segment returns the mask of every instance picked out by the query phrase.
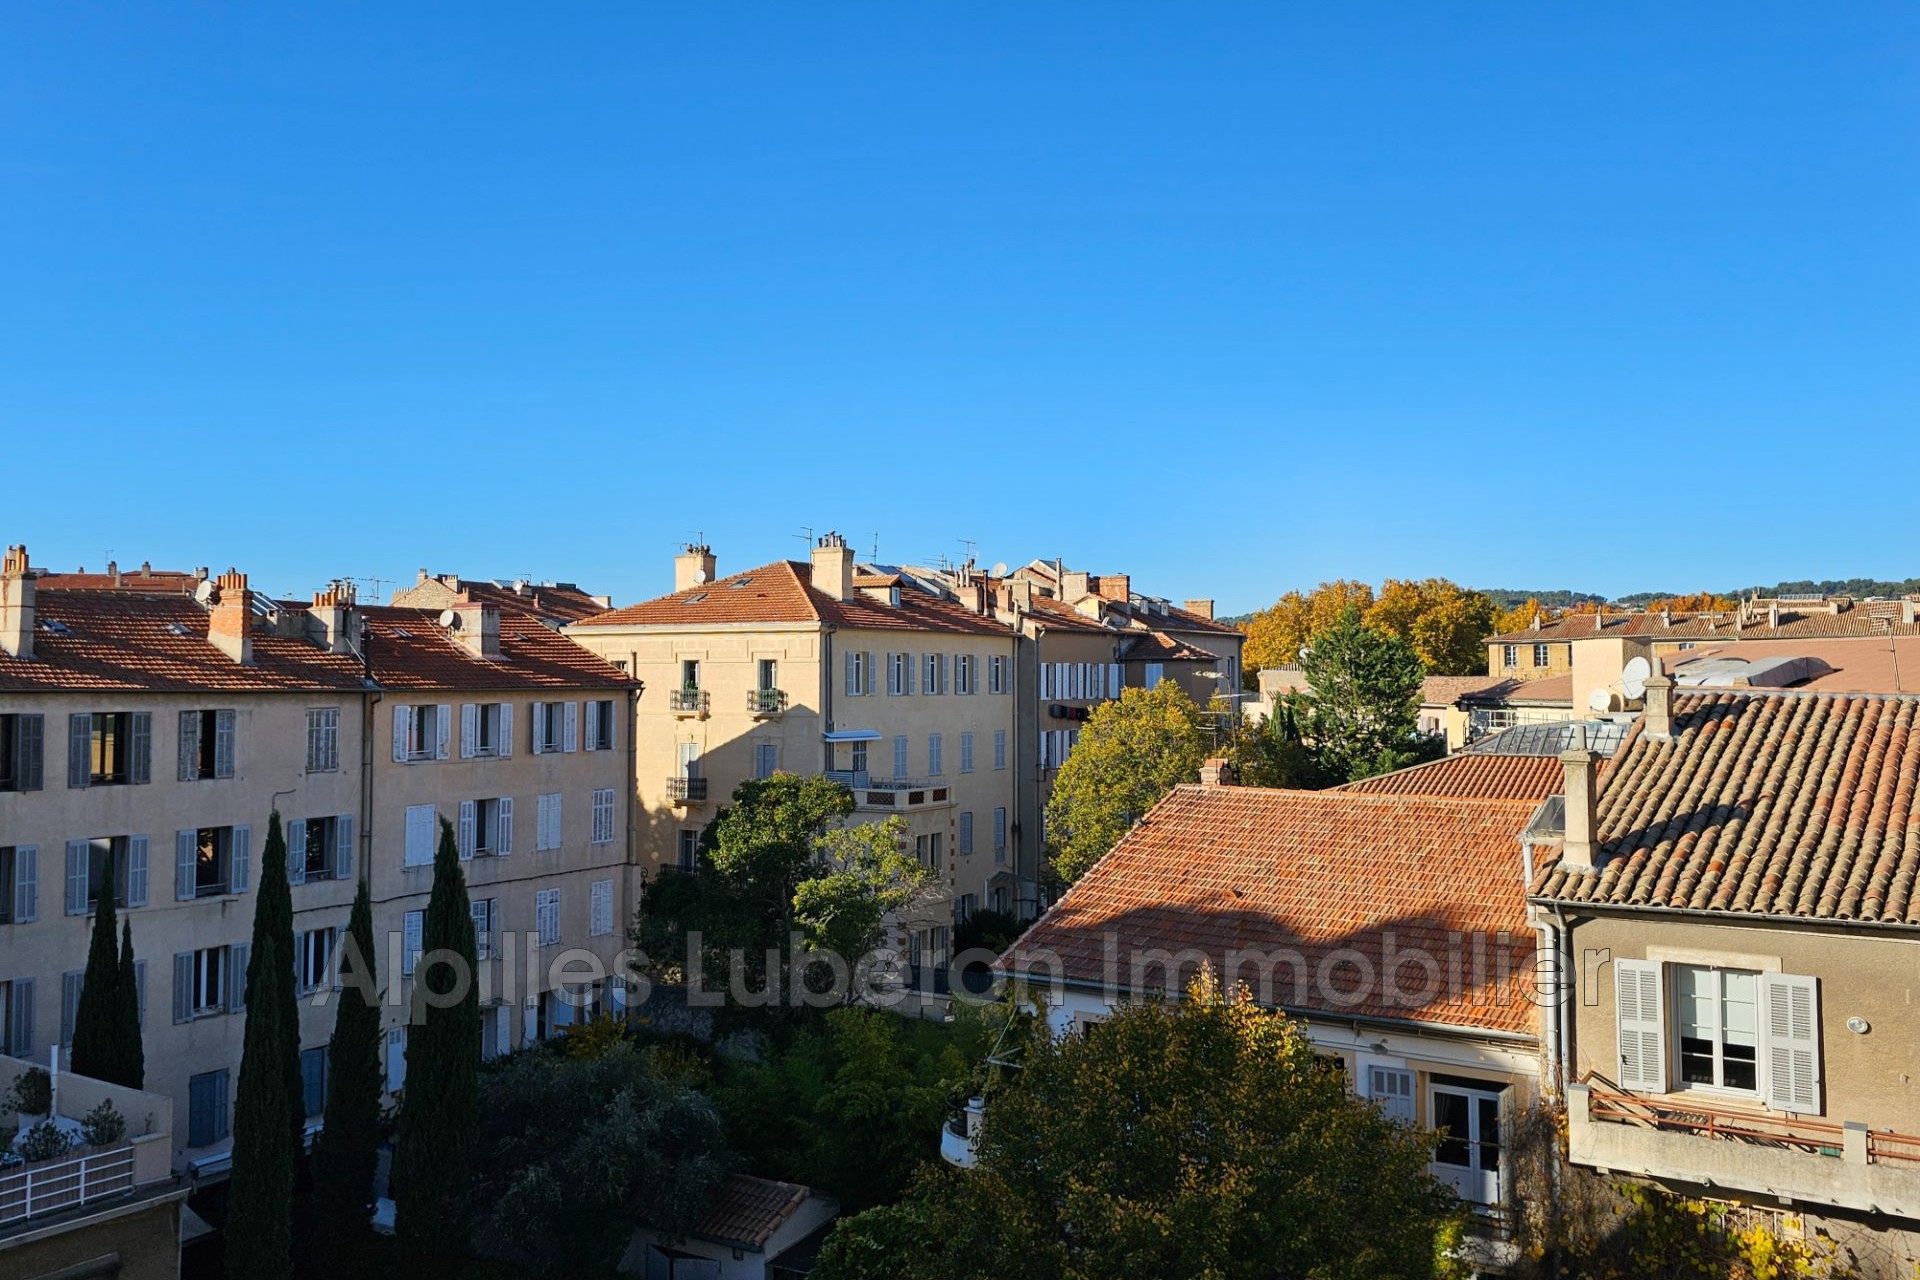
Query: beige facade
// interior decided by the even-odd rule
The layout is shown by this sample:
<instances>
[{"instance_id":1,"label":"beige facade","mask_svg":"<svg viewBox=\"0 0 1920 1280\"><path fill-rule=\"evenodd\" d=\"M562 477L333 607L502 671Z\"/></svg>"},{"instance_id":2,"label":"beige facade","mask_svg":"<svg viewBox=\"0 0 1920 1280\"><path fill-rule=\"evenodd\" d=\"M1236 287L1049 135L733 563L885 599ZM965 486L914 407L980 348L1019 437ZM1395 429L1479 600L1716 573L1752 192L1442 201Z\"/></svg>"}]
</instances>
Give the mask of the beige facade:
<instances>
[{"instance_id":1,"label":"beige facade","mask_svg":"<svg viewBox=\"0 0 1920 1280\"><path fill-rule=\"evenodd\" d=\"M1488 643L1488 669L1491 674L1519 680L1537 679L1566 674L1574 667L1573 646L1565 642L1545 640L1517 640L1496 638Z\"/></svg>"}]
</instances>

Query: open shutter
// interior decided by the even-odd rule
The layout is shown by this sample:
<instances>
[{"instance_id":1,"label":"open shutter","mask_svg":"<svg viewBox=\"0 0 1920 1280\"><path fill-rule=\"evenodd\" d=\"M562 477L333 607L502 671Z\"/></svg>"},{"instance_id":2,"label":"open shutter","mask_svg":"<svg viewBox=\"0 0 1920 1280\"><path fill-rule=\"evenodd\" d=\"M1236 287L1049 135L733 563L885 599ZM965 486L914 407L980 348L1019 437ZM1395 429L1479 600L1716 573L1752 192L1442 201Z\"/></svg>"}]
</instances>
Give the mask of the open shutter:
<instances>
[{"instance_id":1,"label":"open shutter","mask_svg":"<svg viewBox=\"0 0 1920 1280\"><path fill-rule=\"evenodd\" d=\"M26 1059L34 1058L34 1038L35 984L32 978L14 978L11 984L12 1022L8 1038L8 1048L11 1056Z\"/></svg>"},{"instance_id":2,"label":"open shutter","mask_svg":"<svg viewBox=\"0 0 1920 1280\"><path fill-rule=\"evenodd\" d=\"M88 884L90 853L90 842L86 840L68 841L66 848L66 885L65 914L70 915L86 915L88 907Z\"/></svg>"},{"instance_id":3,"label":"open shutter","mask_svg":"<svg viewBox=\"0 0 1920 1280\"><path fill-rule=\"evenodd\" d=\"M856 657L854 652L849 651L843 657L844 675L844 691L847 696L857 696L859 692L857 685Z\"/></svg>"},{"instance_id":4,"label":"open shutter","mask_svg":"<svg viewBox=\"0 0 1920 1280\"><path fill-rule=\"evenodd\" d=\"M1626 1089L1647 1092L1666 1091L1666 1060L1663 975L1660 963L1634 960L1615 960L1614 965L1617 1034L1620 1069L1619 1083Z\"/></svg>"},{"instance_id":5,"label":"open shutter","mask_svg":"<svg viewBox=\"0 0 1920 1280\"><path fill-rule=\"evenodd\" d=\"M130 728L129 782L133 784L147 784L151 782L152 718L151 713L142 712L129 715Z\"/></svg>"},{"instance_id":6,"label":"open shutter","mask_svg":"<svg viewBox=\"0 0 1920 1280\"><path fill-rule=\"evenodd\" d=\"M1816 977L1768 973L1761 976L1762 1057L1767 1105L1780 1110L1815 1115L1821 1111L1819 1016Z\"/></svg>"},{"instance_id":7,"label":"open shutter","mask_svg":"<svg viewBox=\"0 0 1920 1280\"><path fill-rule=\"evenodd\" d=\"M215 763L214 770L216 778L230 778L234 776L236 759L236 711L230 709L216 711Z\"/></svg>"},{"instance_id":8,"label":"open shutter","mask_svg":"<svg viewBox=\"0 0 1920 1280\"><path fill-rule=\"evenodd\" d=\"M563 751L569 753L577 751L579 720L578 713L579 707L577 703L569 701L564 703L563 744Z\"/></svg>"},{"instance_id":9,"label":"open shutter","mask_svg":"<svg viewBox=\"0 0 1920 1280\"><path fill-rule=\"evenodd\" d=\"M451 705L441 704L436 707L435 722L436 737L435 750L435 758L442 760L449 759L449 752L451 725Z\"/></svg>"},{"instance_id":10,"label":"open shutter","mask_svg":"<svg viewBox=\"0 0 1920 1280\"><path fill-rule=\"evenodd\" d=\"M531 749L533 754L544 754L544 743L546 726L550 713L551 704L536 702L532 705L531 726Z\"/></svg>"},{"instance_id":11,"label":"open shutter","mask_svg":"<svg viewBox=\"0 0 1920 1280\"><path fill-rule=\"evenodd\" d=\"M15 768L16 788L21 791L34 791L43 787L43 757L44 717L39 714L21 714L15 719Z\"/></svg>"},{"instance_id":12,"label":"open shutter","mask_svg":"<svg viewBox=\"0 0 1920 1280\"><path fill-rule=\"evenodd\" d=\"M287 874L290 885L302 885L305 880L307 832L306 820L294 819L287 824Z\"/></svg>"},{"instance_id":13,"label":"open shutter","mask_svg":"<svg viewBox=\"0 0 1920 1280\"><path fill-rule=\"evenodd\" d=\"M200 746L200 714L195 711L181 711L179 718L177 776L179 780L191 780L197 778Z\"/></svg>"},{"instance_id":14,"label":"open shutter","mask_svg":"<svg viewBox=\"0 0 1920 1280\"><path fill-rule=\"evenodd\" d=\"M353 875L353 815L339 815L336 820L337 841L334 865L335 878L346 879Z\"/></svg>"},{"instance_id":15,"label":"open shutter","mask_svg":"<svg viewBox=\"0 0 1920 1280\"><path fill-rule=\"evenodd\" d=\"M69 716L69 776L68 787L73 788L84 788L89 785L91 776L91 716L86 713L76 713Z\"/></svg>"},{"instance_id":16,"label":"open shutter","mask_svg":"<svg viewBox=\"0 0 1920 1280\"><path fill-rule=\"evenodd\" d=\"M585 742L588 750L597 750L599 746L599 719L600 705L598 701L590 700L584 703Z\"/></svg>"},{"instance_id":17,"label":"open shutter","mask_svg":"<svg viewBox=\"0 0 1920 1280\"><path fill-rule=\"evenodd\" d=\"M128 880L126 905L130 908L147 906L149 899L149 861L150 839L146 834L129 836L128 845Z\"/></svg>"},{"instance_id":18,"label":"open shutter","mask_svg":"<svg viewBox=\"0 0 1920 1280\"><path fill-rule=\"evenodd\" d=\"M478 709L475 704L461 704L460 759L470 759L474 757L476 748L477 730L476 726Z\"/></svg>"},{"instance_id":19,"label":"open shutter","mask_svg":"<svg viewBox=\"0 0 1920 1280\"><path fill-rule=\"evenodd\" d=\"M412 732L412 725L414 712L412 707L396 705L393 714L393 728L392 753L394 762L405 762L408 758L408 747Z\"/></svg>"},{"instance_id":20,"label":"open shutter","mask_svg":"<svg viewBox=\"0 0 1920 1280\"><path fill-rule=\"evenodd\" d=\"M13 897L13 918L15 923L28 923L37 920L37 891L38 851L35 845L22 845L15 848L15 880L12 887Z\"/></svg>"},{"instance_id":21,"label":"open shutter","mask_svg":"<svg viewBox=\"0 0 1920 1280\"><path fill-rule=\"evenodd\" d=\"M62 990L61 1013L59 1028L59 1043L70 1048L72 1044L79 1002L85 975L83 970L66 972L62 976Z\"/></svg>"},{"instance_id":22,"label":"open shutter","mask_svg":"<svg viewBox=\"0 0 1920 1280\"><path fill-rule=\"evenodd\" d=\"M228 1012L239 1013L246 1009L249 995L248 986L249 976L250 944L234 944L227 949L228 969L227 973L226 1006Z\"/></svg>"},{"instance_id":23,"label":"open shutter","mask_svg":"<svg viewBox=\"0 0 1920 1280\"><path fill-rule=\"evenodd\" d=\"M197 831L192 829L181 829L176 834L176 901L191 901L196 895Z\"/></svg>"},{"instance_id":24,"label":"open shutter","mask_svg":"<svg viewBox=\"0 0 1920 1280\"><path fill-rule=\"evenodd\" d=\"M474 851L475 821L475 804L472 800L459 801L457 820L457 844L458 856L462 861L471 860Z\"/></svg>"},{"instance_id":25,"label":"open shutter","mask_svg":"<svg viewBox=\"0 0 1920 1280\"><path fill-rule=\"evenodd\" d=\"M234 894L244 893L248 888L250 876L250 846L251 826L236 826L232 828L230 855L231 863L229 889Z\"/></svg>"},{"instance_id":26,"label":"open shutter","mask_svg":"<svg viewBox=\"0 0 1920 1280\"><path fill-rule=\"evenodd\" d=\"M193 1008L192 992L194 973L194 956L191 951L174 954L173 963L173 1023L180 1024L191 1021Z\"/></svg>"},{"instance_id":27,"label":"open shutter","mask_svg":"<svg viewBox=\"0 0 1920 1280\"><path fill-rule=\"evenodd\" d=\"M417 911L406 912L403 921L403 976L413 975L417 959L423 948L423 933L424 913Z\"/></svg>"},{"instance_id":28,"label":"open shutter","mask_svg":"<svg viewBox=\"0 0 1920 1280\"><path fill-rule=\"evenodd\" d=\"M512 853L513 811L513 803L511 797L501 797L498 801L498 827L496 839L496 855L504 857Z\"/></svg>"}]
</instances>

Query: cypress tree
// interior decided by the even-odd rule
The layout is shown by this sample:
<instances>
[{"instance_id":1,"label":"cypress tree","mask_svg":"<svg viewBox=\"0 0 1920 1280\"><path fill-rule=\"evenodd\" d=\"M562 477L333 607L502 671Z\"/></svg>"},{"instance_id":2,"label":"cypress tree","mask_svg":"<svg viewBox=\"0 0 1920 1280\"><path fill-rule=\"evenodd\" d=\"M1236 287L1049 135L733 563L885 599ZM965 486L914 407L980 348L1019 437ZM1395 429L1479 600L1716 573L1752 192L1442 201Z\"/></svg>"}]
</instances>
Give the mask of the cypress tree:
<instances>
[{"instance_id":1,"label":"cypress tree","mask_svg":"<svg viewBox=\"0 0 1920 1280\"><path fill-rule=\"evenodd\" d=\"M371 1222L380 1132L380 1106L384 1083L380 1059L380 1010L375 946L368 889L362 880L356 894L341 955L341 990L329 1052L329 1086L324 1127L316 1140L312 1158L313 1173L311 1255L314 1275L337 1277L365 1276L373 1272Z\"/></svg>"},{"instance_id":2,"label":"cypress tree","mask_svg":"<svg viewBox=\"0 0 1920 1280\"><path fill-rule=\"evenodd\" d=\"M462 1275L468 1244L471 1139L477 1120L477 1078L480 1043L476 941L452 826L442 818L432 889L423 928L423 957L416 968L407 1052L407 1086L403 1095L394 1165L396 1231L406 1273L421 1280L453 1280Z\"/></svg>"},{"instance_id":3,"label":"cypress tree","mask_svg":"<svg viewBox=\"0 0 1920 1280\"><path fill-rule=\"evenodd\" d=\"M122 932L113 1034L116 1045L117 1083L136 1089L144 1088L144 1054L140 1010L140 998L136 962L129 919L122 922Z\"/></svg>"},{"instance_id":4,"label":"cypress tree","mask_svg":"<svg viewBox=\"0 0 1920 1280\"><path fill-rule=\"evenodd\" d=\"M76 1011L69 1066L75 1073L120 1084L119 1055L115 1031L115 1010L117 1005L120 970L117 948L114 859L109 857L103 882L99 887L89 952Z\"/></svg>"},{"instance_id":5,"label":"cypress tree","mask_svg":"<svg viewBox=\"0 0 1920 1280\"><path fill-rule=\"evenodd\" d=\"M294 1137L301 1120L291 898L287 875L287 850L277 810L271 813L261 860L247 982L244 1048L235 1101L228 1221L225 1232L226 1272L230 1280L284 1280L291 1275L292 1219L296 1153Z\"/></svg>"}]
</instances>

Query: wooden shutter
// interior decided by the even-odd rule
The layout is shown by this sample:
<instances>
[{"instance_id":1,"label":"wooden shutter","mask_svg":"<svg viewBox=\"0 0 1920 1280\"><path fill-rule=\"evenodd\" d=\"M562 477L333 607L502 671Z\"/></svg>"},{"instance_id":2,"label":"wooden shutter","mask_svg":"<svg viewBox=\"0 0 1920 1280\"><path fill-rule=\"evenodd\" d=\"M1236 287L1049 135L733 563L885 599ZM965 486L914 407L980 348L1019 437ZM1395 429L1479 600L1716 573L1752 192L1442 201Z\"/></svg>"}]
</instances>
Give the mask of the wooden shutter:
<instances>
[{"instance_id":1,"label":"wooden shutter","mask_svg":"<svg viewBox=\"0 0 1920 1280\"><path fill-rule=\"evenodd\" d=\"M290 885L301 885L305 882L307 825L305 820L293 819L287 823L287 874Z\"/></svg>"},{"instance_id":2,"label":"wooden shutter","mask_svg":"<svg viewBox=\"0 0 1920 1280\"><path fill-rule=\"evenodd\" d=\"M436 739L435 746L435 758L442 760L448 759L452 717L451 705L441 704L436 707L435 722Z\"/></svg>"},{"instance_id":3,"label":"wooden shutter","mask_svg":"<svg viewBox=\"0 0 1920 1280\"><path fill-rule=\"evenodd\" d=\"M350 878L353 873L353 815L339 815L336 819L336 829L337 839L334 868L336 878Z\"/></svg>"},{"instance_id":4,"label":"wooden shutter","mask_svg":"<svg viewBox=\"0 0 1920 1280\"><path fill-rule=\"evenodd\" d=\"M500 703L498 741L495 749L498 755L508 757L512 756L513 728L513 703L508 703Z\"/></svg>"},{"instance_id":5,"label":"wooden shutter","mask_svg":"<svg viewBox=\"0 0 1920 1280\"><path fill-rule=\"evenodd\" d=\"M146 834L129 836L128 844L127 907L145 907L149 900L149 861L150 839Z\"/></svg>"},{"instance_id":6,"label":"wooden shutter","mask_svg":"<svg viewBox=\"0 0 1920 1280\"><path fill-rule=\"evenodd\" d=\"M88 908L88 883L91 846L88 840L68 841L66 848L66 890L65 911L66 915L86 915Z\"/></svg>"},{"instance_id":7,"label":"wooden shutter","mask_svg":"<svg viewBox=\"0 0 1920 1280\"><path fill-rule=\"evenodd\" d=\"M62 996L58 1043L69 1048L73 1042L78 1007L84 981L84 970L67 972L62 975Z\"/></svg>"},{"instance_id":8,"label":"wooden shutter","mask_svg":"<svg viewBox=\"0 0 1920 1280\"><path fill-rule=\"evenodd\" d=\"M250 876L250 844L251 826L236 826L231 829L230 854L230 872L229 891L235 894L244 893L248 888Z\"/></svg>"},{"instance_id":9,"label":"wooden shutter","mask_svg":"<svg viewBox=\"0 0 1920 1280\"><path fill-rule=\"evenodd\" d=\"M32 791L41 789L43 784L43 757L44 717L39 714L20 714L14 720L15 784L18 791Z\"/></svg>"},{"instance_id":10,"label":"wooden shutter","mask_svg":"<svg viewBox=\"0 0 1920 1280\"><path fill-rule=\"evenodd\" d=\"M214 772L216 778L231 778L235 771L237 734L236 713L233 709L215 711L215 761Z\"/></svg>"},{"instance_id":11,"label":"wooden shutter","mask_svg":"<svg viewBox=\"0 0 1920 1280\"><path fill-rule=\"evenodd\" d=\"M469 759L474 757L476 750L478 708L473 704L461 704L460 758Z\"/></svg>"},{"instance_id":12,"label":"wooden shutter","mask_svg":"<svg viewBox=\"0 0 1920 1280\"><path fill-rule=\"evenodd\" d=\"M413 707L396 705L393 714L392 754L395 762L406 762L408 758L408 747L412 732Z\"/></svg>"},{"instance_id":13,"label":"wooden shutter","mask_svg":"<svg viewBox=\"0 0 1920 1280\"><path fill-rule=\"evenodd\" d=\"M419 911L410 911L405 913L403 920L403 975L410 975L414 972L418 956L423 949L423 935L424 913Z\"/></svg>"},{"instance_id":14,"label":"wooden shutter","mask_svg":"<svg viewBox=\"0 0 1920 1280\"><path fill-rule=\"evenodd\" d=\"M860 692L857 686L856 665L856 654L850 651L844 655L844 691L847 696L857 696Z\"/></svg>"},{"instance_id":15,"label":"wooden shutter","mask_svg":"<svg viewBox=\"0 0 1920 1280\"><path fill-rule=\"evenodd\" d=\"M1769 1107L1796 1113L1815 1114L1821 1111L1820 1028L1816 977L1769 973L1760 975L1761 1054L1765 1097Z\"/></svg>"},{"instance_id":16,"label":"wooden shutter","mask_svg":"<svg viewBox=\"0 0 1920 1280\"><path fill-rule=\"evenodd\" d=\"M472 860L475 845L475 829L476 807L474 801L466 800L458 802L457 834L457 846L459 859L463 861Z\"/></svg>"},{"instance_id":17,"label":"wooden shutter","mask_svg":"<svg viewBox=\"0 0 1920 1280\"><path fill-rule=\"evenodd\" d=\"M531 729L531 749L534 754L545 754L544 742L551 704L536 702L532 704Z\"/></svg>"},{"instance_id":18,"label":"wooden shutter","mask_svg":"<svg viewBox=\"0 0 1920 1280\"><path fill-rule=\"evenodd\" d=\"M564 704L563 751L569 753L576 752L578 744L579 705L571 700Z\"/></svg>"},{"instance_id":19,"label":"wooden shutter","mask_svg":"<svg viewBox=\"0 0 1920 1280\"><path fill-rule=\"evenodd\" d=\"M1616 992L1616 1022L1620 1070L1619 1084L1626 1089L1648 1092L1666 1091L1666 1054L1664 1012L1664 975L1661 963L1618 959L1613 963Z\"/></svg>"},{"instance_id":20,"label":"wooden shutter","mask_svg":"<svg viewBox=\"0 0 1920 1280\"><path fill-rule=\"evenodd\" d=\"M69 776L68 787L73 788L84 788L90 785L91 771L90 753L91 743L91 715L87 713L74 713L69 716Z\"/></svg>"},{"instance_id":21,"label":"wooden shutter","mask_svg":"<svg viewBox=\"0 0 1920 1280\"><path fill-rule=\"evenodd\" d=\"M173 955L173 1023L180 1024L192 1021L193 1011L194 953L184 952Z\"/></svg>"},{"instance_id":22,"label":"wooden shutter","mask_svg":"<svg viewBox=\"0 0 1920 1280\"><path fill-rule=\"evenodd\" d=\"M958 838L960 847L959 852L963 854L971 854L974 850L973 828L974 814L970 811L963 811L959 816Z\"/></svg>"},{"instance_id":23,"label":"wooden shutter","mask_svg":"<svg viewBox=\"0 0 1920 1280\"><path fill-rule=\"evenodd\" d=\"M512 851L513 813L513 800L509 797L501 797L498 802L498 828L496 842L496 855L502 857L510 855Z\"/></svg>"},{"instance_id":24,"label":"wooden shutter","mask_svg":"<svg viewBox=\"0 0 1920 1280\"><path fill-rule=\"evenodd\" d=\"M589 700L584 703L585 745L589 751L599 749L599 716L600 706L597 701Z\"/></svg>"},{"instance_id":25,"label":"wooden shutter","mask_svg":"<svg viewBox=\"0 0 1920 1280\"><path fill-rule=\"evenodd\" d=\"M129 783L147 785L151 780L152 713L139 712L130 714Z\"/></svg>"},{"instance_id":26,"label":"wooden shutter","mask_svg":"<svg viewBox=\"0 0 1920 1280\"><path fill-rule=\"evenodd\" d=\"M593 936L603 936L613 933L613 880L600 880L591 883L590 920L590 931Z\"/></svg>"},{"instance_id":27,"label":"wooden shutter","mask_svg":"<svg viewBox=\"0 0 1920 1280\"><path fill-rule=\"evenodd\" d=\"M37 845L22 845L15 848L15 879L12 887L14 923L29 923L37 920Z\"/></svg>"},{"instance_id":28,"label":"wooden shutter","mask_svg":"<svg viewBox=\"0 0 1920 1280\"><path fill-rule=\"evenodd\" d=\"M135 960L136 1011L137 1025L144 1028L146 1003L146 980L147 962L143 959Z\"/></svg>"},{"instance_id":29,"label":"wooden shutter","mask_svg":"<svg viewBox=\"0 0 1920 1280\"><path fill-rule=\"evenodd\" d=\"M200 714L196 711L181 711L179 717L177 776L179 780L192 780L198 777L198 766L200 743Z\"/></svg>"},{"instance_id":30,"label":"wooden shutter","mask_svg":"<svg viewBox=\"0 0 1920 1280\"><path fill-rule=\"evenodd\" d=\"M227 949L228 969L227 973L226 1008L229 1013L240 1013L245 1011L249 995L248 991L250 950L250 944L234 944Z\"/></svg>"},{"instance_id":31,"label":"wooden shutter","mask_svg":"<svg viewBox=\"0 0 1920 1280\"><path fill-rule=\"evenodd\" d=\"M189 901L196 897L197 831L193 829L180 829L176 835L176 901Z\"/></svg>"},{"instance_id":32,"label":"wooden shutter","mask_svg":"<svg viewBox=\"0 0 1920 1280\"><path fill-rule=\"evenodd\" d=\"M14 978L11 983L11 1026L8 1030L8 1049L11 1056L32 1060L34 1053L35 981L30 978Z\"/></svg>"}]
</instances>

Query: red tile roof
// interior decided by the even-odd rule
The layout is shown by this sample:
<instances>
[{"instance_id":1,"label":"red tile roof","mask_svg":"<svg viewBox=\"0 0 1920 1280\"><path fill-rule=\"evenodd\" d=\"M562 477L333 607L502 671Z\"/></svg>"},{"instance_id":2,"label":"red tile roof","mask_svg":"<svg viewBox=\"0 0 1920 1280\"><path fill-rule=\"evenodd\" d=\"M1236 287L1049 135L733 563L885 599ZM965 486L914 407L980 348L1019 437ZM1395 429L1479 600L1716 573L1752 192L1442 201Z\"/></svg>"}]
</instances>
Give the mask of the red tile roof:
<instances>
[{"instance_id":1,"label":"red tile roof","mask_svg":"<svg viewBox=\"0 0 1920 1280\"><path fill-rule=\"evenodd\" d=\"M86 572L62 573L42 569L33 571L37 591L70 590L126 590L151 594L164 593L192 594L200 579L196 573L185 571L154 570L148 568L130 571L90 573Z\"/></svg>"},{"instance_id":2,"label":"red tile roof","mask_svg":"<svg viewBox=\"0 0 1920 1280\"><path fill-rule=\"evenodd\" d=\"M689 589L592 616L575 625L585 627L688 626L748 623L817 622L845 629L948 633L1011 636L1005 625L910 584L902 584L898 607L858 593L837 602L811 586L811 564L781 560Z\"/></svg>"},{"instance_id":3,"label":"red tile roof","mask_svg":"<svg viewBox=\"0 0 1920 1280\"><path fill-rule=\"evenodd\" d=\"M1901 622L1902 602L1858 602L1839 612L1783 606L1778 612L1778 626L1771 625L1765 609L1747 614L1736 631L1734 612L1686 613L1571 614L1545 621L1542 626L1490 637L1488 644L1578 640L1598 636L1629 636L1641 640L1675 641L1838 638L1852 636L1920 635L1920 622Z\"/></svg>"},{"instance_id":4,"label":"red tile roof","mask_svg":"<svg viewBox=\"0 0 1920 1280\"><path fill-rule=\"evenodd\" d=\"M725 1179L705 1212L692 1229L693 1236L747 1250L763 1251L772 1236L814 1193L806 1186L734 1173Z\"/></svg>"},{"instance_id":5,"label":"red tile roof","mask_svg":"<svg viewBox=\"0 0 1920 1280\"><path fill-rule=\"evenodd\" d=\"M455 578L451 584L439 579L430 580L453 592L464 593L471 601L494 604L503 609L528 613L560 623L577 621L605 612L607 605L572 584L528 584L523 592L496 582ZM429 600L416 601L409 598L425 584L394 593L391 604L402 607L442 607Z\"/></svg>"},{"instance_id":6,"label":"red tile roof","mask_svg":"<svg viewBox=\"0 0 1920 1280\"><path fill-rule=\"evenodd\" d=\"M1217 660L1217 655L1175 639L1163 632L1154 631L1145 633L1118 633L1129 640L1122 656L1124 661L1195 662L1209 663Z\"/></svg>"},{"instance_id":7,"label":"red tile roof","mask_svg":"<svg viewBox=\"0 0 1920 1280\"><path fill-rule=\"evenodd\" d=\"M1450 706L1463 696L1494 689L1507 682L1505 677L1495 676L1427 676L1423 682L1422 704L1432 706Z\"/></svg>"},{"instance_id":8,"label":"red tile roof","mask_svg":"<svg viewBox=\"0 0 1920 1280\"><path fill-rule=\"evenodd\" d=\"M492 691L584 688L613 690L633 687L634 679L526 613L501 609L499 616L499 656L486 658L471 652L437 622L438 611L385 606L359 608L370 633L370 663L374 679L382 688L392 690L459 690Z\"/></svg>"},{"instance_id":9,"label":"red tile roof","mask_svg":"<svg viewBox=\"0 0 1920 1280\"><path fill-rule=\"evenodd\" d=\"M1746 692L1674 693L1672 740L1647 737L1644 716L1600 776L1597 804L1598 872L1585 874L1562 869L1556 853L1542 861L1535 884L1538 895L1566 902L1911 925L1920 923L1920 706L1920 698Z\"/></svg>"},{"instance_id":10,"label":"red tile roof","mask_svg":"<svg viewBox=\"0 0 1920 1280\"><path fill-rule=\"evenodd\" d=\"M1219 972L1236 951L1297 952L1308 980L1298 987L1283 977L1271 1000L1282 1007L1532 1034L1536 1025L1530 993L1533 943L1525 912L1519 835L1537 806L1534 801L1179 786L1039 919L1002 959L1002 967L1044 981L1055 963L1070 982L1102 986L1113 954L1121 987L1131 986L1133 958L1150 949L1200 951ZM1460 996L1424 987L1417 973L1402 966L1398 988L1384 980L1362 985L1356 968L1335 962L1351 947L1380 976L1389 941L1399 955L1423 952L1437 961L1440 974L1462 973ZM1332 966L1330 987L1312 979L1323 960Z\"/></svg>"},{"instance_id":11,"label":"red tile roof","mask_svg":"<svg viewBox=\"0 0 1920 1280\"><path fill-rule=\"evenodd\" d=\"M1346 784L1337 790L1378 794L1445 796L1474 799L1527 800L1536 803L1563 790L1564 768L1555 756L1490 755L1458 755Z\"/></svg>"}]
</instances>

